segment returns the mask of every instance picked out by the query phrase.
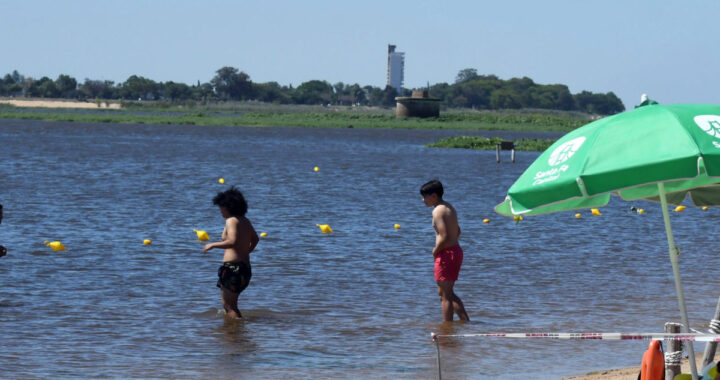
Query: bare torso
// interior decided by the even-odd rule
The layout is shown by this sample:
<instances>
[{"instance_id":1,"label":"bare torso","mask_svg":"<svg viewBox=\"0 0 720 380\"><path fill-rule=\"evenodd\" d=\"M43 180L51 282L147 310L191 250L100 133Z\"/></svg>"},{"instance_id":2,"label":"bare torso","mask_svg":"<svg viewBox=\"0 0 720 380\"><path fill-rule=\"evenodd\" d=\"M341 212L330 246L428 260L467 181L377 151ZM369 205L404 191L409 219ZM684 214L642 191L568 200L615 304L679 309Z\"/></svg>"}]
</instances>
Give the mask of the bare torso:
<instances>
[{"instance_id":1,"label":"bare torso","mask_svg":"<svg viewBox=\"0 0 720 380\"><path fill-rule=\"evenodd\" d=\"M244 217L239 218L235 217L231 217L226 219L226 225L222 234L222 240L227 241L229 237L235 236L234 243L230 247L226 247L224 251L223 262L245 262L249 264L250 253L254 248L257 243L257 235L252 225L248 219Z\"/></svg>"},{"instance_id":2,"label":"bare torso","mask_svg":"<svg viewBox=\"0 0 720 380\"><path fill-rule=\"evenodd\" d=\"M432 255L436 255L441 250L452 247L459 244L459 237L461 233L458 221L457 213L455 209L449 202L442 201L437 204L433 210L433 227L436 233L436 245Z\"/></svg>"}]
</instances>

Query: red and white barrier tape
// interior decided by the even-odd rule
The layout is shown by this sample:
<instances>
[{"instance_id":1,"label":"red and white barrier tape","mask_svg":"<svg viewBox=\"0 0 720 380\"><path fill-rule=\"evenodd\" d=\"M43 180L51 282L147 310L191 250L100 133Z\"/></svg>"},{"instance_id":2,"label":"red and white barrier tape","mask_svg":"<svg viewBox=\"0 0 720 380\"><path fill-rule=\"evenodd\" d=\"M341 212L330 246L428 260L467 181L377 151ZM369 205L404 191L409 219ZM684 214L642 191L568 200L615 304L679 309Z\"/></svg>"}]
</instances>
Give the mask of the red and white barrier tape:
<instances>
[{"instance_id":1,"label":"red and white barrier tape","mask_svg":"<svg viewBox=\"0 0 720 380\"><path fill-rule=\"evenodd\" d=\"M536 333L490 333L468 334L430 334L433 340L440 338L467 338L471 337L490 338L510 338L533 339L550 339L573 340L664 340L685 341L708 342L720 342L720 334L684 333L547 333L540 332Z\"/></svg>"}]
</instances>

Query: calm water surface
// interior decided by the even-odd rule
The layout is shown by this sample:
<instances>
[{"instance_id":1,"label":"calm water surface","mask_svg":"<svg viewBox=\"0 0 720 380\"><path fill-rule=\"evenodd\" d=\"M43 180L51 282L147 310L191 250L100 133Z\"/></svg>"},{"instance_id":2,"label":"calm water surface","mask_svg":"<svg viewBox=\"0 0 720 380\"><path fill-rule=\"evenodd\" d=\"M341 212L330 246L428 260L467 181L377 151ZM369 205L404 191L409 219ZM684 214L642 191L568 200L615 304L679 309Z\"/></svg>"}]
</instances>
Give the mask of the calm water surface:
<instances>
[{"instance_id":1,"label":"calm water surface","mask_svg":"<svg viewBox=\"0 0 720 380\"><path fill-rule=\"evenodd\" d=\"M600 217L575 218L571 212L531 218L517 224L492 212L513 182L539 153L518 152L516 164L510 163L508 151L497 165L494 152L426 148L422 145L447 136L482 132L74 124L2 120L0 124L0 200L6 211L0 230L0 242L10 250L0 261L0 378L279 378L387 378L434 379L437 370L430 332L458 333L548 331L660 332L664 322L679 320L659 205L643 202L634 203L648 211L645 215L630 214L630 204L614 199ZM445 378L476 379L533 374L533 378L556 379L593 370L638 365L648 342L568 341L517 341L468 338L442 344ZM230 184L240 186L251 205L248 215L259 232L268 232L252 255L253 280L239 301L245 320L228 323L222 315L215 274L223 253L215 249L206 256L192 229L205 229L217 241L225 223L210 199ZM430 210L422 204L417 188L432 177L444 181L447 199L459 209L465 260L457 288L473 322L442 327L440 308L432 273ZM689 209L672 215L692 324L701 328L712 315L720 290L714 269L718 262L718 211ZM61 240L69 250L53 253L42 241ZM315 224L330 224L335 232L323 236ZM486 132L485 136L519 137L514 133ZM143 239L152 239L152 245L142 246Z\"/></svg>"}]
</instances>

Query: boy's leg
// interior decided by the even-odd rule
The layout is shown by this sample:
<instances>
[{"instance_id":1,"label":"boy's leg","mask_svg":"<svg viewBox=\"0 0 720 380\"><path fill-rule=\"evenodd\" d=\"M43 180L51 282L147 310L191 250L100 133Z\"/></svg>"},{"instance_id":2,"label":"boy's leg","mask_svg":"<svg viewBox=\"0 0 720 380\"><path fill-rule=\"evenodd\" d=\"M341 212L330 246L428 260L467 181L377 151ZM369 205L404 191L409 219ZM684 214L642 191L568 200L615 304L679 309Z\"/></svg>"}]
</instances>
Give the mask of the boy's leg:
<instances>
[{"instance_id":1,"label":"boy's leg","mask_svg":"<svg viewBox=\"0 0 720 380\"><path fill-rule=\"evenodd\" d=\"M239 293L234 293L225 288L221 288L222 296L222 303L224 308L226 312L228 317L240 318L242 317L237 305L237 301L238 299Z\"/></svg>"},{"instance_id":2,"label":"boy's leg","mask_svg":"<svg viewBox=\"0 0 720 380\"><path fill-rule=\"evenodd\" d=\"M438 292L441 298L443 315L444 321L453 321L453 314L456 313L461 321L462 320L469 321L469 318L464 308L464 305L459 297L455 294L453 289L454 285L454 281L438 281Z\"/></svg>"},{"instance_id":3,"label":"boy's leg","mask_svg":"<svg viewBox=\"0 0 720 380\"><path fill-rule=\"evenodd\" d=\"M447 291L446 286L442 283L447 283L444 281L438 281L438 294L441 300L442 313L444 321L453 321L453 308L452 303L446 296Z\"/></svg>"},{"instance_id":4,"label":"boy's leg","mask_svg":"<svg viewBox=\"0 0 720 380\"><path fill-rule=\"evenodd\" d=\"M458 316L460 320L467 321L469 321L469 317L465 310L464 305L460 298L453 292L454 299L453 302L453 307L455 312Z\"/></svg>"}]
</instances>

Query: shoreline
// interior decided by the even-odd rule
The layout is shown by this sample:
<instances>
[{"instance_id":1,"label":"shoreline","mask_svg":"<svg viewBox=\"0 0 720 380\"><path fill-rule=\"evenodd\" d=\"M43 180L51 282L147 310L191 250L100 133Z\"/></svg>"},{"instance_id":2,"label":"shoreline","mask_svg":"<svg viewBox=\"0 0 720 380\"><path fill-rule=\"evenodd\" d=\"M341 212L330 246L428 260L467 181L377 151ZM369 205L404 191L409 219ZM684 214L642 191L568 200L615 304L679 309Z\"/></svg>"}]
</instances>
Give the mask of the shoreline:
<instances>
[{"instance_id":1,"label":"shoreline","mask_svg":"<svg viewBox=\"0 0 720 380\"><path fill-rule=\"evenodd\" d=\"M291 105L273 105L265 104L261 107L254 103L212 104L187 108L182 106L156 107L151 104L140 107L124 107L119 103L104 104L98 101L103 107L98 107L97 103L69 101L0 99L0 119L41 120L54 121L145 124L194 125L238 126L276 126L338 128L420 129L510 131L549 132L566 133L590 122L589 118L569 113L552 113L535 110L517 110L469 112L448 111L435 118L398 118L388 109L381 113L349 108L343 109L332 107L321 109L314 107L301 108Z\"/></svg>"}]
</instances>

